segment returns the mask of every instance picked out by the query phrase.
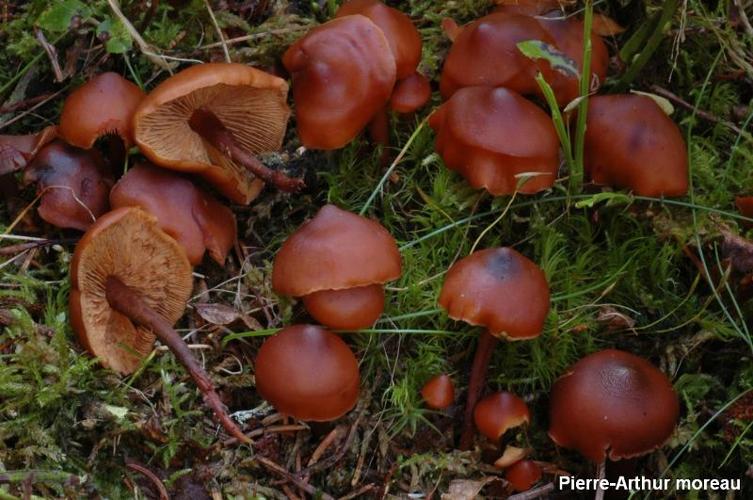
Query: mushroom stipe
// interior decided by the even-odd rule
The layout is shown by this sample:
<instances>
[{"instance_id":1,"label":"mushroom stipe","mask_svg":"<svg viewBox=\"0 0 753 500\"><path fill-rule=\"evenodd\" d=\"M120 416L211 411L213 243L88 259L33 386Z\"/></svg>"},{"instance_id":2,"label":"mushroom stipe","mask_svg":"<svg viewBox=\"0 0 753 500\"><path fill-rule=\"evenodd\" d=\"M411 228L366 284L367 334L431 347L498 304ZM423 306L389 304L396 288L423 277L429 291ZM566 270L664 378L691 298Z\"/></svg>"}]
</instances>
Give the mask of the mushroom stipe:
<instances>
[{"instance_id":1,"label":"mushroom stipe","mask_svg":"<svg viewBox=\"0 0 753 500\"><path fill-rule=\"evenodd\" d=\"M205 108L199 108L193 112L188 122L191 129L223 154L247 169L253 174L266 182L270 182L283 191L297 193L305 187L303 180L291 178L280 172L268 168L254 156L240 146L232 133L213 112Z\"/></svg>"},{"instance_id":2,"label":"mushroom stipe","mask_svg":"<svg viewBox=\"0 0 753 500\"><path fill-rule=\"evenodd\" d=\"M106 280L105 291L107 301L113 309L127 317L136 324L151 329L160 341L167 346L188 372L201 392L208 407L213 410L215 416L226 431L241 442L250 443L251 441L231 419L224 408L211 380L205 371L199 364L182 338L163 317L158 314L143 301L139 294L130 288L115 276L108 276Z\"/></svg>"}]
</instances>

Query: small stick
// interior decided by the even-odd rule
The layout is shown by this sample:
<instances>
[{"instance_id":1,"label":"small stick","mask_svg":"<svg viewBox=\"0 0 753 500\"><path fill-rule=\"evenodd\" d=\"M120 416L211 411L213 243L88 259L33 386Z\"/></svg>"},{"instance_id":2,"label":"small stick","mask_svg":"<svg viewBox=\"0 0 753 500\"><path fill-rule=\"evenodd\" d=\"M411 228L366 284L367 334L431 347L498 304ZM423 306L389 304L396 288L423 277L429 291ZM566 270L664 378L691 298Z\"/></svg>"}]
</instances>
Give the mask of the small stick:
<instances>
[{"instance_id":1,"label":"small stick","mask_svg":"<svg viewBox=\"0 0 753 500\"><path fill-rule=\"evenodd\" d=\"M114 14L123 25L134 40L138 46L140 50L151 62L172 74L172 67L166 61L165 57L153 53L150 46L143 38L133 25L122 12L117 0L107 0L110 7Z\"/></svg>"},{"instance_id":2,"label":"small stick","mask_svg":"<svg viewBox=\"0 0 753 500\"><path fill-rule=\"evenodd\" d=\"M549 483L547 484L525 492L519 493L511 496L506 500L533 500L543 496L554 490L554 483Z\"/></svg>"},{"instance_id":3,"label":"small stick","mask_svg":"<svg viewBox=\"0 0 753 500\"><path fill-rule=\"evenodd\" d=\"M265 467L281 476L294 485L312 496L326 500L336 500L330 495L321 491L295 476L276 463L262 456L258 455L254 458Z\"/></svg>"},{"instance_id":4,"label":"small stick","mask_svg":"<svg viewBox=\"0 0 753 500\"><path fill-rule=\"evenodd\" d=\"M167 490L165 486L161 480L151 471L145 467L133 462L126 463L126 467L140 473L146 477L154 484L158 491L160 500L169 500L169 495Z\"/></svg>"},{"instance_id":5,"label":"small stick","mask_svg":"<svg viewBox=\"0 0 753 500\"><path fill-rule=\"evenodd\" d=\"M226 42L224 36L215 16L214 12L208 0L204 0L205 5L209 13L212 22L219 38L221 46L222 46L226 62L230 63L232 62Z\"/></svg>"},{"instance_id":6,"label":"small stick","mask_svg":"<svg viewBox=\"0 0 753 500\"><path fill-rule=\"evenodd\" d=\"M248 170L263 181L272 183L280 189L287 192L299 192L305 185L303 180L291 178L281 172L270 169L262 163L254 156L238 145L238 142L232 133L213 112L205 108L200 108L194 111L189 121L189 127L220 152Z\"/></svg>"},{"instance_id":7,"label":"small stick","mask_svg":"<svg viewBox=\"0 0 753 500\"><path fill-rule=\"evenodd\" d=\"M250 444L251 440L246 436L229 416L214 388L212 381L193 355L183 339L164 318L151 309L139 295L113 275L106 278L106 298L111 307L138 324L151 329L162 342L169 347L179 362L185 367L204 396L204 401L213 411L216 418L226 431L243 443Z\"/></svg>"},{"instance_id":8,"label":"small stick","mask_svg":"<svg viewBox=\"0 0 753 500\"><path fill-rule=\"evenodd\" d=\"M35 28L35 37L46 53L50 62L55 75L56 82L60 83L65 79L59 63L57 51L55 47L48 42L43 32L39 29Z\"/></svg>"},{"instance_id":9,"label":"small stick","mask_svg":"<svg viewBox=\"0 0 753 500\"><path fill-rule=\"evenodd\" d=\"M12 104L5 106L0 106L0 114L4 114L14 112L20 110L38 103L47 99L53 95L51 94L43 94L41 95L21 100Z\"/></svg>"},{"instance_id":10,"label":"small stick","mask_svg":"<svg viewBox=\"0 0 753 500\"><path fill-rule=\"evenodd\" d=\"M307 467L310 467L319 461L328 448L333 444L340 434L340 427L335 427L322 441L317 447L312 454L307 464Z\"/></svg>"}]
</instances>

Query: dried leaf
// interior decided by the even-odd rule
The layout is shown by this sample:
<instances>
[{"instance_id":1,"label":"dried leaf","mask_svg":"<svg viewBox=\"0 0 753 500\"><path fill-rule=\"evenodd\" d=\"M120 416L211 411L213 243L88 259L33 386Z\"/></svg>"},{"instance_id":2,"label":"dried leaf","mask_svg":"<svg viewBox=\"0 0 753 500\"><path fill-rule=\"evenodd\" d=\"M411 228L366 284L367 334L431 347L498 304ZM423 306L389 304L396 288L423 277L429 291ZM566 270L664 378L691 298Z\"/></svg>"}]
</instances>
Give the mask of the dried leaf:
<instances>
[{"instance_id":1,"label":"dried leaf","mask_svg":"<svg viewBox=\"0 0 753 500\"><path fill-rule=\"evenodd\" d=\"M492 477L487 477L481 480L455 480L451 481L447 492L441 495L441 500L473 500L477 498L484 487L491 482L496 480L498 478Z\"/></svg>"},{"instance_id":2,"label":"dried leaf","mask_svg":"<svg viewBox=\"0 0 753 500\"><path fill-rule=\"evenodd\" d=\"M636 321L631 317L610 306L601 307L597 317L597 321L605 325L609 331L631 330L635 325Z\"/></svg>"},{"instance_id":3,"label":"dried leaf","mask_svg":"<svg viewBox=\"0 0 753 500\"><path fill-rule=\"evenodd\" d=\"M228 325L240 319L240 314L232 307L222 304L204 303L206 304L196 304L195 307L198 314L206 321L214 325Z\"/></svg>"},{"instance_id":4,"label":"dried leaf","mask_svg":"<svg viewBox=\"0 0 753 500\"><path fill-rule=\"evenodd\" d=\"M550 64L552 68L569 77L579 78L579 73L576 62L567 55L551 45L539 40L526 40L528 41L519 42L517 46L521 53L530 59L535 60L541 59L546 60Z\"/></svg>"},{"instance_id":5,"label":"dried leaf","mask_svg":"<svg viewBox=\"0 0 753 500\"><path fill-rule=\"evenodd\" d=\"M622 33L627 30L610 17L603 14L599 14L595 13L593 16L592 25L592 31L600 36L614 36Z\"/></svg>"},{"instance_id":6,"label":"dried leaf","mask_svg":"<svg viewBox=\"0 0 753 500\"><path fill-rule=\"evenodd\" d=\"M634 90L631 90L631 93L648 97L656 102L657 105L670 117L674 112L674 107L669 100L661 96L651 93Z\"/></svg>"},{"instance_id":7,"label":"dried leaf","mask_svg":"<svg viewBox=\"0 0 753 500\"><path fill-rule=\"evenodd\" d=\"M721 246L723 256L729 260L734 270L744 273L748 273L753 272L753 242L741 237L725 231L722 233L723 237L722 248Z\"/></svg>"}]
</instances>

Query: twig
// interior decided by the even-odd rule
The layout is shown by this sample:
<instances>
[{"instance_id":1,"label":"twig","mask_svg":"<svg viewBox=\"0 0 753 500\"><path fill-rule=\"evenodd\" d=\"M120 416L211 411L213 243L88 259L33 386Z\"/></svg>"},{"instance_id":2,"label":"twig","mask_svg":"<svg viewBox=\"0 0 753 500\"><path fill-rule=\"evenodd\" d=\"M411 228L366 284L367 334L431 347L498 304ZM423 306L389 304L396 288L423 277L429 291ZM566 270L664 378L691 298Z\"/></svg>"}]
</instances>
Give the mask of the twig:
<instances>
[{"instance_id":1,"label":"twig","mask_svg":"<svg viewBox=\"0 0 753 500\"><path fill-rule=\"evenodd\" d=\"M678 105L690 111L694 111L697 116L710 122L720 124L732 130L736 133L750 139L750 135L745 130L741 129L731 122L721 119L706 111L698 109L693 105L683 99L670 91L658 85L655 84L650 87L652 92L668 99Z\"/></svg>"},{"instance_id":2,"label":"twig","mask_svg":"<svg viewBox=\"0 0 753 500\"><path fill-rule=\"evenodd\" d=\"M554 490L554 483L549 483L542 486L525 492L519 493L511 496L506 500L532 500L541 497Z\"/></svg>"},{"instance_id":3,"label":"twig","mask_svg":"<svg viewBox=\"0 0 753 500\"><path fill-rule=\"evenodd\" d=\"M67 86L63 88L52 94L47 96L43 99L27 110L4 122L0 123L0 130L18 121L34 111L67 90Z\"/></svg>"},{"instance_id":4,"label":"twig","mask_svg":"<svg viewBox=\"0 0 753 500\"><path fill-rule=\"evenodd\" d=\"M326 500L336 500L332 496L314 487L292 474L276 463L262 456L256 455L256 460L265 467L273 472L277 473L288 481L312 496Z\"/></svg>"},{"instance_id":5,"label":"twig","mask_svg":"<svg viewBox=\"0 0 753 500\"><path fill-rule=\"evenodd\" d=\"M222 46L226 61L228 63L232 62L229 52L228 47L226 43L224 35L217 21L212 8L208 0L204 0L205 5L209 13L210 17L218 36L220 40L220 45Z\"/></svg>"},{"instance_id":6,"label":"twig","mask_svg":"<svg viewBox=\"0 0 753 500\"><path fill-rule=\"evenodd\" d=\"M55 240L51 239L49 240L35 241L0 247L0 256L12 255L32 249L44 246L53 245L64 243L72 243L78 241L75 239Z\"/></svg>"},{"instance_id":7,"label":"twig","mask_svg":"<svg viewBox=\"0 0 753 500\"><path fill-rule=\"evenodd\" d=\"M110 7L114 14L123 25L134 40L142 53L153 63L161 68L166 70L171 74L173 73L171 65L167 63L164 57L158 55L151 51L151 46L142 38L140 34L133 25L123 13L121 10L117 0L107 0Z\"/></svg>"},{"instance_id":8,"label":"twig","mask_svg":"<svg viewBox=\"0 0 753 500\"><path fill-rule=\"evenodd\" d=\"M308 475L317 470L323 470L336 464L344 457L351 445L355 437L356 432L363 416L364 411L361 411L352 426L346 439L338 453L331 456L313 465L302 470L300 474L302 475Z\"/></svg>"},{"instance_id":9,"label":"twig","mask_svg":"<svg viewBox=\"0 0 753 500\"><path fill-rule=\"evenodd\" d=\"M24 99L8 105L4 106L0 106L0 115L3 114L17 111L33 105L46 100L50 98L54 94L44 94L30 98Z\"/></svg>"},{"instance_id":10,"label":"twig","mask_svg":"<svg viewBox=\"0 0 753 500\"><path fill-rule=\"evenodd\" d=\"M346 495L339 498L338 500L350 500L354 498L359 498L364 496L367 492L378 489L377 485L373 484L368 484Z\"/></svg>"},{"instance_id":11,"label":"twig","mask_svg":"<svg viewBox=\"0 0 753 500\"><path fill-rule=\"evenodd\" d=\"M739 17L740 15L740 20L747 34L753 36L753 27L750 22L745 11L745 8L741 0L733 0L733 2L738 11Z\"/></svg>"},{"instance_id":12,"label":"twig","mask_svg":"<svg viewBox=\"0 0 753 500\"><path fill-rule=\"evenodd\" d=\"M246 35L204 45L197 48L200 50L205 50L224 46L228 46L253 40L267 37L271 35L278 35L300 32L310 29L306 26L300 26L302 27L275 29L263 32Z\"/></svg>"},{"instance_id":13,"label":"twig","mask_svg":"<svg viewBox=\"0 0 753 500\"><path fill-rule=\"evenodd\" d=\"M307 464L307 467L310 467L319 461L328 448L332 445L339 436L341 432L341 427L338 426L333 429L322 441L317 447L312 454Z\"/></svg>"},{"instance_id":14,"label":"twig","mask_svg":"<svg viewBox=\"0 0 753 500\"><path fill-rule=\"evenodd\" d=\"M165 486L161 480L151 471L145 467L133 462L127 462L126 467L140 473L146 477L154 484L158 491L160 500L169 500L169 495L167 490Z\"/></svg>"},{"instance_id":15,"label":"twig","mask_svg":"<svg viewBox=\"0 0 753 500\"><path fill-rule=\"evenodd\" d=\"M62 82L65 79L59 63L57 51L53 45L49 43L41 30L37 28L34 29L36 39L42 47L47 55L55 74L55 78L58 83Z\"/></svg>"}]
</instances>

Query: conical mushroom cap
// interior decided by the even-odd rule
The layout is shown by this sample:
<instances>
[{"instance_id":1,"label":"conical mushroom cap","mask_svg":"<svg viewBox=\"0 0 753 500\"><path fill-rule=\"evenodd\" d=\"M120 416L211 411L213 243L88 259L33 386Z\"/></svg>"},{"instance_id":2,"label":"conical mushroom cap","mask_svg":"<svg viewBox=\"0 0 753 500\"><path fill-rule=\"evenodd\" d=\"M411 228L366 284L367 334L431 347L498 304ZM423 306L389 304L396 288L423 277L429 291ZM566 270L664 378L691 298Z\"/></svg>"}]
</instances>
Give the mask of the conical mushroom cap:
<instances>
[{"instance_id":1,"label":"conical mushroom cap","mask_svg":"<svg viewBox=\"0 0 753 500\"><path fill-rule=\"evenodd\" d=\"M689 181L687 147L678 127L651 98L640 94L596 96L589 99L585 143L584 167L595 183L630 189L637 194L645 196L681 196L687 193Z\"/></svg>"},{"instance_id":2,"label":"conical mushroom cap","mask_svg":"<svg viewBox=\"0 0 753 500\"><path fill-rule=\"evenodd\" d=\"M182 315L192 290L192 268L182 247L159 228L157 221L153 216L138 208L119 208L102 216L85 234L77 245L71 265L70 315L72 325L81 343L106 366L121 373L131 373L138 367L141 361L151 350L155 337L151 330L135 325L126 317L111 308L105 296L105 284L107 277L114 276L141 295L145 303L171 324L175 323Z\"/></svg>"},{"instance_id":3,"label":"conical mushroom cap","mask_svg":"<svg viewBox=\"0 0 753 500\"><path fill-rule=\"evenodd\" d=\"M382 30L395 58L396 66L396 80L404 79L414 73L421 59L422 41L419 33L410 18L404 13L386 5L378 0L350 0L342 4L334 16L339 17L360 14L370 19Z\"/></svg>"},{"instance_id":4,"label":"conical mushroom cap","mask_svg":"<svg viewBox=\"0 0 753 500\"><path fill-rule=\"evenodd\" d=\"M489 439L496 442L510 429L526 424L530 421L530 412L525 402L513 393L503 391L490 394L479 401L474 409L474 422L477 429Z\"/></svg>"},{"instance_id":5,"label":"conical mushroom cap","mask_svg":"<svg viewBox=\"0 0 753 500\"><path fill-rule=\"evenodd\" d=\"M198 265L202 260L206 250L219 265L223 263L236 238L236 220L231 210L219 202L188 179L174 172L145 163L141 163L133 167L119 180L110 193L110 203L113 209L126 206L137 206L156 216L163 231L176 240L183 246L192 265Z\"/></svg>"},{"instance_id":6,"label":"conical mushroom cap","mask_svg":"<svg viewBox=\"0 0 753 500\"><path fill-rule=\"evenodd\" d=\"M166 168L200 174L231 200L245 204L255 199L264 183L207 143L189 127L188 121L195 110L202 107L214 113L246 150L253 154L278 150L282 144L290 111L286 103L288 87L284 80L259 70L241 64L223 63L206 63L188 68L167 79L154 89L140 105L134 117L135 139L141 150L153 163Z\"/></svg>"},{"instance_id":7,"label":"conical mushroom cap","mask_svg":"<svg viewBox=\"0 0 753 500\"><path fill-rule=\"evenodd\" d=\"M437 132L435 148L442 157L447 167L458 172L475 188L484 188L494 195L513 194L521 181L519 176L526 173L537 174L526 180L518 190L523 193L531 194L551 187L555 180L559 162L559 140L550 117L538 107L518 94L505 88L470 87L459 90L430 116L429 125Z\"/></svg>"},{"instance_id":8,"label":"conical mushroom cap","mask_svg":"<svg viewBox=\"0 0 753 500\"><path fill-rule=\"evenodd\" d=\"M296 325L285 328L265 341L258 353L255 366L255 379L258 392L281 413L306 421L328 421L337 419L353 408L357 402L360 383L360 375L357 360L348 345L338 336L318 326L306 325Z\"/></svg>"},{"instance_id":9,"label":"conical mushroom cap","mask_svg":"<svg viewBox=\"0 0 753 500\"><path fill-rule=\"evenodd\" d=\"M108 72L97 75L75 90L66 98L60 118L59 133L69 144L85 149L90 149L98 138L107 134L117 134L128 147L134 143L132 122L133 116L145 94L139 87L115 73Z\"/></svg>"},{"instance_id":10,"label":"conical mushroom cap","mask_svg":"<svg viewBox=\"0 0 753 500\"><path fill-rule=\"evenodd\" d=\"M395 59L383 32L375 23L360 14L334 19L313 29L289 48L283 56L283 63L292 76L293 94L296 106L296 117L299 136L306 147L314 149L338 149L354 139L379 111L387 104L396 80L396 70Z\"/></svg>"},{"instance_id":11,"label":"conical mushroom cap","mask_svg":"<svg viewBox=\"0 0 753 500\"><path fill-rule=\"evenodd\" d=\"M549 288L543 271L534 263L513 249L504 247L477 251L454 264L449 270L439 298L439 305L446 309L451 318L487 328L492 335L509 340L531 339L540 335L549 309Z\"/></svg>"},{"instance_id":12,"label":"conical mushroom cap","mask_svg":"<svg viewBox=\"0 0 753 500\"><path fill-rule=\"evenodd\" d=\"M670 437L676 425L679 415L679 404L678 397L667 377L655 367L644 359L623 351L610 349L591 354L574 364L553 386L550 401L550 423L549 436L557 445L576 450L594 463L601 463L607 458L614 460L636 457L652 451L663 445Z\"/></svg>"},{"instance_id":13,"label":"conical mushroom cap","mask_svg":"<svg viewBox=\"0 0 753 500\"><path fill-rule=\"evenodd\" d=\"M312 220L305 223L286 240L275 257L272 277L274 290L281 294L297 297L307 295L320 290L338 290L383 283L399 278L401 271L401 259L395 240L383 226L377 222L341 209L333 205L325 205Z\"/></svg>"}]
</instances>

